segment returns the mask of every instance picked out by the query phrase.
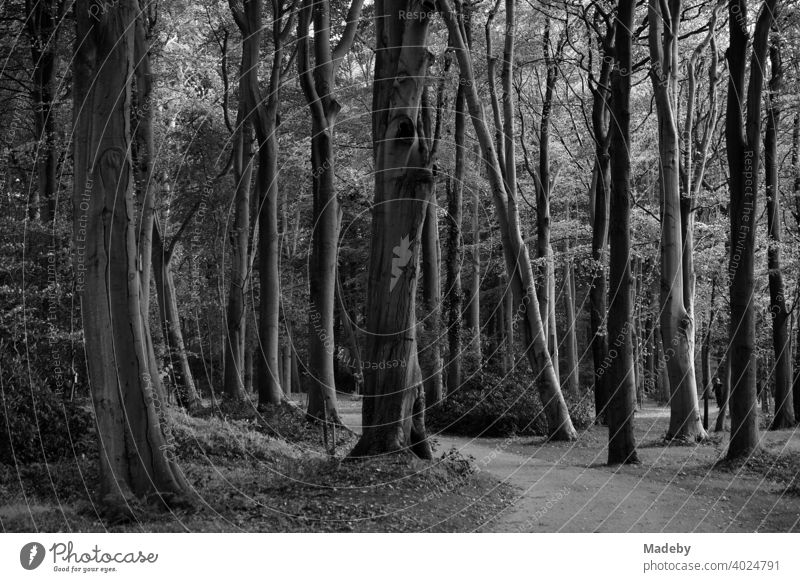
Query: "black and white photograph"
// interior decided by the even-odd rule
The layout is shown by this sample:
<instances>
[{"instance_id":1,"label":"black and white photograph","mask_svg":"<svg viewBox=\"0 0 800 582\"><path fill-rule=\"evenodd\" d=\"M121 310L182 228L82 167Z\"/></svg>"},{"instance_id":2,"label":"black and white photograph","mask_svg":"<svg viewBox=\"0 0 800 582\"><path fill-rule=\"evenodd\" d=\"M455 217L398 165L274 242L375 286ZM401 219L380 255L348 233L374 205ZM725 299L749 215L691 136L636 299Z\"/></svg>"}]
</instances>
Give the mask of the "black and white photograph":
<instances>
[{"instance_id":1,"label":"black and white photograph","mask_svg":"<svg viewBox=\"0 0 800 582\"><path fill-rule=\"evenodd\" d=\"M0 0L0 533L0 578L11 581L86 576L120 580L179 576L245 576L267 559L269 576L294 578L304 565L331 580L356 581L388 569L386 581L419 575L463 580L526 579L536 575L633 579L799 579L792 544L800 528L800 4L795 0ZM469 564L481 552L500 552L494 563Z\"/></svg>"}]
</instances>

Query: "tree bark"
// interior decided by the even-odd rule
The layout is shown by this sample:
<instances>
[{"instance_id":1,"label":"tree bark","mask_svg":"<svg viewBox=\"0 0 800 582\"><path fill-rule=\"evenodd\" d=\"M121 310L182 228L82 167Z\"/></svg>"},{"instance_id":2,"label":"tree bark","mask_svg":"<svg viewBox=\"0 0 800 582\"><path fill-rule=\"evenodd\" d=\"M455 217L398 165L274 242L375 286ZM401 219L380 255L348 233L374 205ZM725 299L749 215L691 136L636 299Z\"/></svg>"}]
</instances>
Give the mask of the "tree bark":
<instances>
[{"instance_id":1,"label":"tree bark","mask_svg":"<svg viewBox=\"0 0 800 582\"><path fill-rule=\"evenodd\" d=\"M564 285L563 299L566 324L566 329L564 337L567 372L563 384L565 391L573 396L577 396L579 392L579 362L576 327L575 302L574 267L569 254L569 243L567 243L565 251L567 255L564 266Z\"/></svg>"},{"instance_id":2,"label":"tree bark","mask_svg":"<svg viewBox=\"0 0 800 582\"><path fill-rule=\"evenodd\" d=\"M771 76L768 89L764 152L766 196L766 210L768 226L768 271L770 298L770 309L773 331L773 346L775 357L775 413L769 429L775 430L793 427L795 423L792 384L791 345L789 339L789 314L787 310L781 260L781 247L782 237L779 183L778 133L780 128L780 96L783 75L780 36L774 33L770 47Z\"/></svg>"},{"instance_id":3,"label":"tree bark","mask_svg":"<svg viewBox=\"0 0 800 582\"><path fill-rule=\"evenodd\" d=\"M455 155L455 165L453 179L448 181L448 212L449 218L446 275L447 295L448 354L447 371L447 392L452 393L460 387L462 382L462 356L461 333L462 303L461 262L463 255L462 219L463 213L463 189L465 162L465 93L460 81L455 103L455 129L454 133Z\"/></svg>"},{"instance_id":4,"label":"tree bark","mask_svg":"<svg viewBox=\"0 0 800 582\"><path fill-rule=\"evenodd\" d=\"M769 31L772 25L776 0L765 0L755 26L750 68L750 79L745 93L746 62L748 50L747 0L731 0L728 5L730 38L727 56L729 76L726 117L726 142L730 180L730 261L729 265L731 314L730 323L729 361L731 369L731 392L730 396L731 436L727 455L730 459L748 457L758 446L759 439L758 418L756 406L755 333L755 313L752 298L755 292L754 261L755 239L755 220L757 216L757 193L761 131L761 97ZM742 118L743 104L742 99L746 93L746 122Z\"/></svg>"},{"instance_id":5,"label":"tree bark","mask_svg":"<svg viewBox=\"0 0 800 582\"><path fill-rule=\"evenodd\" d=\"M423 113L421 105L430 59L428 48L429 18L402 19L402 12L430 13L434 6L427 0L377 0L375 4L376 56L373 89L373 149L375 168L375 196L367 294L367 357L370 364L365 371L365 397L362 413L363 434L350 455L356 457L395 452L409 451L422 458L430 459L432 454L424 426L425 395L417 357L416 322L415 308L418 266L422 229L427 207L431 200L434 178L428 138L424 133Z\"/></svg>"},{"instance_id":6,"label":"tree bark","mask_svg":"<svg viewBox=\"0 0 800 582\"><path fill-rule=\"evenodd\" d=\"M422 239L422 260L423 302L425 309L424 326L427 332L428 345L424 346L419 356L422 365L423 381L425 388L427 405L431 406L441 402L443 395L442 362L439 341L441 331L440 318L441 291L439 278L441 271L441 253L438 232L437 207L434 194L432 201L428 206L423 226Z\"/></svg>"},{"instance_id":7,"label":"tree bark","mask_svg":"<svg viewBox=\"0 0 800 582\"><path fill-rule=\"evenodd\" d=\"M172 261L173 253L172 248L165 248L158 221L154 224L153 265L160 320L166 344L167 352L171 365L179 403L190 411L200 406L200 400L189 364L181 327L179 313L177 305L177 296L172 269Z\"/></svg>"},{"instance_id":8,"label":"tree bark","mask_svg":"<svg viewBox=\"0 0 800 582\"><path fill-rule=\"evenodd\" d=\"M608 316L608 331L615 354L610 350L609 384L610 390L607 413L609 436L608 464L625 464L638 463L633 423L636 396L633 370L631 329L632 325L630 243L630 100L631 81L629 73L632 69L631 53L635 0L619 0L615 30L615 65L611 75L611 98L613 123L611 127L610 147L611 157L611 183L609 235L610 252L609 271L609 282L612 292Z\"/></svg>"},{"instance_id":9,"label":"tree bark","mask_svg":"<svg viewBox=\"0 0 800 582\"><path fill-rule=\"evenodd\" d=\"M29 202L29 218L47 223L55 218L58 183L57 171L58 159L56 136L57 77L59 65L58 53L63 21L67 8L72 5L65 0L26 0L25 4L27 17L25 22L30 41L30 48L32 64L32 98L34 110L34 126L38 143L35 153L37 164L37 188L31 191L31 198Z\"/></svg>"},{"instance_id":10,"label":"tree bark","mask_svg":"<svg viewBox=\"0 0 800 582\"><path fill-rule=\"evenodd\" d=\"M542 276L537 279L538 283L537 290L540 310L547 342L556 376L560 377L558 367L558 341L555 320L555 270L552 247L550 241L551 222L550 205L552 182L550 163L550 122L554 89L559 72L557 63L551 51L550 28L550 21L547 17L542 43L546 70L545 90L542 107L539 141L539 162L537 186L537 258L543 262ZM511 101L510 52L507 47L504 54L503 79L503 93L504 115L507 125L513 118L513 112L506 111ZM513 148L513 137L505 127L504 134L506 138L506 164L508 180L516 180L515 169L510 167L514 157L508 155L509 147ZM506 39L509 37L507 30Z\"/></svg>"},{"instance_id":11,"label":"tree bark","mask_svg":"<svg viewBox=\"0 0 800 582\"><path fill-rule=\"evenodd\" d=\"M298 23L298 68L300 84L310 109L312 124L311 149L313 204L313 222L311 262L309 273L310 300L309 325L309 368L312 384L309 396L307 413L309 418L316 419L326 418L340 425L334 373L334 313L336 278L336 259L339 231L339 213L334 181L335 177L333 135L336 119L341 108L333 93L336 74L342 59L352 44L360 15L363 0L353 0L348 11L346 28L339 43L333 49L331 45L331 8L329 0L304 0ZM313 69L310 61L309 40L309 24L314 21Z\"/></svg>"},{"instance_id":12,"label":"tree bark","mask_svg":"<svg viewBox=\"0 0 800 582\"><path fill-rule=\"evenodd\" d=\"M590 339L594 368L593 375L595 414L597 423L605 425L606 419L605 411L608 399L607 380L605 373L609 351L607 329L607 288L606 271L608 236L608 221L610 180L609 131L609 91L612 59L602 57L597 79L590 73L589 86L592 96L592 130L595 142L594 177L590 194L590 202L592 226L591 252L593 261L589 293L590 313ZM613 40L613 27L609 27L605 38L598 38L598 44L602 46L604 54L612 54Z\"/></svg>"},{"instance_id":13,"label":"tree bark","mask_svg":"<svg viewBox=\"0 0 800 582\"><path fill-rule=\"evenodd\" d=\"M100 11L98 2L79 0L75 9L77 44L74 77L75 136L74 145L75 190L73 202L78 285L80 291L89 374L101 453L99 495L110 518L132 517L128 497L153 495L169 506L183 499L188 486L175 461L162 412L166 403L159 399L159 375L148 356L146 331L141 312L142 291L136 263L137 251L133 206L134 190L131 150L131 89L129 80L134 73L135 24L139 8L136 0L122 0Z\"/></svg>"},{"instance_id":14,"label":"tree bark","mask_svg":"<svg viewBox=\"0 0 800 582\"><path fill-rule=\"evenodd\" d=\"M684 241L690 245L691 236L688 232L685 238L681 212L680 141L677 123L677 102L678 42L681 14L681 0L671 0L663 5L657 0L649 0L651 78L654 91L659 130L660 185L662 202L661 251L661 328L671 392L670 401L671 406L670 423L667 438L698 441L707 438L700 416L694 365L694 316L687 308L684 279L687 275L684 263Z\"/></svg>"}]
</instances>

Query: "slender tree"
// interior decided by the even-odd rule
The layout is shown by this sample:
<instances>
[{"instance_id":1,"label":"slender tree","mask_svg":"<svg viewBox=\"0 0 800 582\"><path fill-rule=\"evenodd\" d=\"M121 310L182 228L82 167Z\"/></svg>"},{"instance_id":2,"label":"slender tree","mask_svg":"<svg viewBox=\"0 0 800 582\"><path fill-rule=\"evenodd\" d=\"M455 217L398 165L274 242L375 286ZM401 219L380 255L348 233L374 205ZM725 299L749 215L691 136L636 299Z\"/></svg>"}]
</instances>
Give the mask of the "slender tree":
<instances>
[{"instance_id":1,"label":"slender tree","mask_svg":"<svg viewBox=\"0 0 800 582\"><path fill-rule=\"evenodd\" d=\"M339 212L334 181L335 177L333 134L337 117L341 107L334 94L336 74L344 57L352 46L359 23L363 0L352 0L347 15L347 21L339 42L333 47L331 41L331 8L329 0L302 0L302 7L298 21L298 68L300 84L310 109L312 125L311 146L313 205L313 222L311 264L309 272L310 305L309 318L309 369L312 382L308 403L308 417L317 419L326 418L341 424L338 412L334 374L334 314L336 279L336 259L339 231ZM314 38L313 47L314 62L312 67L309 32L312 21Z\"/></svg>"},{"instance_id":2,"label":"slender tree","mask_svg":"<svg viewBox=\"0 0 800 582\"><path fill-rule=\"evenodd\" d=\"M730 400L731 436L727 454L729 458L746 457L756 449L759 441L755 357L755 313L752 299L755 292L754 263L755 238L761 131L761 101L769 35L777 0L764 0L754 28L752 50L748 52L749 36L746 0L730 0L728 5L729 21L729 47L727 53L729 74L726 116L726 143L728 156L730 203L730 259L729 266L731 315L728 357L731 376ZM747 53L750 52L750 79L745 87Z\"/></svg>"},{"instance_id":3,"label":"slender tree","mask_svg":"<svg viewBox=\"0 0 800 582\"><path fill-rule=\"evenodd\" d=\"M471 57L464 39L465 33L450 0L439 0L438 6L449 32L451 41L465 82L466 98L474 129L479 141L492 192L492 196L500 228L507 273L514 298L515 310L520 319L526 355L535 373L539 375L538 387L547 419L549 437L554 440L574 440L577 436L568 412L546 343L536 292L533 270L527 248L521 236L515 186L517 181L508 178L506 171L514 164L509 162L508 157L513 155L513 139L508 139L509 130L513 133L513 121L506 120L506 129L503 141L510 147L505 151L505 167L501 166L493 140L488 129L482 105L477 91ZM514 0L506 0L506 36L515 36ZM513 57L513 38L505 41L511 44L511 50L507 51L509 57ZM513 103L506 110L513 114Z\"/></svg>"},{"instance_id":4,"label":"slender tree","mask_svg":"<svg viewBox=\"0 0 800 582\"><path fill-rule=\"evenodd\" d=\"M661 232L661 326L671 393L670 398L671 411L668 438L692 440L701 440L707 437L700 417L694 366L694 323L692 309L693 289L686 297L684 281L694 277L684 269L684 247L691 240L683 235L681 208L680 151L680 137L678 129L678 43L682 13L681 0L662 1L650 0L648 15L650 27L649 38L651 66L650 75L654 91L659 131L660 188L662 201Z\"/></svg>"},{"instance_id":5,"label":"slender tree","mask_svg":"<svg viewBox=\"0 0 800 582\"><path fill-rule=\"evenodd\" d=\"M783 72L780 35L776 30L772 36L769 50L771 73L767 95L766 125L764 140L764 153L768 250L768 272L775 364L775 411L770 429L774 430L792 427L795 423L792 387L792 372L791 349L788 326L789 322L789 314L787 310L781 260L781 246L782 238L780 198L778 179L779 173L778 140L781 119L780 100Z\"/></svg>"},{"instance_id":6,"label":"slender tree","mask_svg":"<svg viewBox=\"0 0 800 582\"><path fill-rule=\"evenodd\" d=\"M611 182L609 237L610 248L609 285L612 293L608 317L608 332L616 353L609 368L607 413L609 433L608 464L638 463L633 426L636 392L633 364L633 350L631 337L633 318L631 299L630 220L630 100L632 61L631 54L635 0L619 0L615 28L615 60L611 78L612 121L610 130Z\"/></svg>"}]
</instances>

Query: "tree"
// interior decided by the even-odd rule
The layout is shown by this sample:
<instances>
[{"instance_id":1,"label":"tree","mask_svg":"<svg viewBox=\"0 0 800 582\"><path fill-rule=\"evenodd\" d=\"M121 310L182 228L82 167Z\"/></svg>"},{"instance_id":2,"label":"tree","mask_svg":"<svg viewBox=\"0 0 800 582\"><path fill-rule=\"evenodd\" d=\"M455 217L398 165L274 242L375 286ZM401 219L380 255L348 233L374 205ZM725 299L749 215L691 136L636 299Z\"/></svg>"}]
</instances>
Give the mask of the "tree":
<instances>
[{"instance_id":1,"label":"tree","mask_svg":"<svg viewBox=\"0 0 800 582\"><path fill-rule=\"evenodd\" d=\"M775 30L769 49L771 72L767 95L766 126L764 140L764 152L767 226L768 232L768 275L773 334L773 346L775 358L775 413L769 429L775 430L793 427L795 422L792 387L792 367L788 325L789 321L789 314L787 310L781 260L781 249L782 235L778 178L779 172L778 139L781 118L780 99L783 71L781 49L781 41L779 33Z\"/></svg>"},{"instance_id":2,"label":"tree","mask_svg":"<svg viewBox=\"0 0 800 582\"><path fill-rule=\"evenodd\" d=\"M312 153L313 224L311 264L309 272L310 305L309 318L309 369L313 384L309 394L307 416L318 419L328 418L341 425L337 405L333 363L334 315L339 227L338 203L334 181L335 176L333 134L337 117L341 107L334 94L335 78L343 58L352 46L359 23L363 0L353 0L348 11L346 25L339 42L331 47L331 9L329 0L303 0L298 25L298 68L300 83L310 109L312 124ZM313 19L314 29L314 64L312 69L309 47L309 26Z\"/></svg>"},{"instance_id":3,"label":"tree","mask_svg":"<svg viewBox=\"0 0 800 582\"><path fill-rule=\"evenodd\" d=\"M514 298L514 306L520 318L526 355L534 372L540 376L538 387L547 420L549 438L556 440L574 440L577 436L567 409L546 343L535 287L535 280L528 250L521 236L516 196L516 183L507 172L514 164L513 120L507 118L502 142L506 144L505 166L501 166L496 149L486 123L482 105L477 92L471 57L464 39L463 25L449 0L439 0L439 9L444 19L465 82L466 98L474 129L479 141L492 192L492 196L500 229L506 268ZM506 58L513 58L513 38L515 33L514 0L506 0ZM513 103L506 104L506 112L513 117Z\"/></svg>"},{"instance_id":4,"label":"tree","mask_svg":"<svg viewBox=\"0 0 800 582\"><path fill-rule=\"evenodd\" d=\"M57 78L59 66L58 51L63 25L63 20L71 4L64 0L26 0L25 5L27 16L25 20L30 44L33 84L32 96L34 107L35 128L38 144L36 155L38 163L38 185L31 198L29 205L29 215L31 219L47 222L52 220L56 211L56 204L58 153L56 141L56 132Z\"/></svg>"},{"instance_id":5,"label":"tree","mask_svg":"<svg viewBox=\"0 0 800 582\"><path fill-rule=\"evenodd\" d=\"M432 455L424 424L425 397L417 355L415 300L423 221L433 192L433 160L430 154L431 141L424 131L422 100L430 62L428 43L430 15L435 6L428 0L378 0L375 5L376 53L372 115L375 190L366 310L367 321L366 355L370 364L365 371L365 396L362 413L363 434L351 453L355 457L394 452L409 451L428 460ZM405 13L421 17L404 18Z\"/></svg>"},{"instance_id":6,"label":"tree","mask_svg":"<svg viewBox=\"0 0 800 582\"><path fill-rule=\"evenodd\" d=\"M138 273L134 207L133 165L131 158L131 90L129 72L135 69L134 51L138 3L134 0L122 0L101 10L98 1L80 0L75 4L77 48L74 72L75 139L74 144L75 187L73 201L77 270L83 272L81 301L89 375L101 450L99 496L109 515L130 517L129 498L151 495L170 506L184 498L188 486L175 461L167 435L158 388L159 374L148 357L146 331L140 308L143 291Z\"/></svg>"},{"instance_id":7,"label":"tree","mask_svg":"<svg viewBox=\"0 0 800 582\"><path fill-rule=\"evenodd\" d=\"M649 42L651 65L650 75L654 91L659 131L660 186L662 199L661 262L661 325L671 392L670 398L671 412L667 438L693 440L701 440L707 437L700 417L694 366L694 324L692 308L693 290L686 294L684 280L694 277L684 269L684 246L690 246L691 237L683 233L681 212L680 139L678 128L678 43L681 19L681 0L670 0L666 3L650 0L648 15L650 25Z\"/></svg>"},{"instance_id":8,"label":"tree","mask_svg":"<svg viewBox=\"0 0 800 582\"><path fill-rule=\"evenodd\" d=\"M633 320L631 288L630 229L630 100L632 63L631 52L635 0L620 0L617 9L615 32L615 60L611 78L611 113L612 119L610 131L611 179L609 238L610 247L609 284L612 294L608 316L608 332L616 353L609 368L607 417L609 433L608 464L638 463L633 427L636 396L636 389L633 365L633 348L631 339Z\"/></svg>"},{"instance_id":9,"label":"tree","mask_svg":"<svg viewBox=\"0 0 800 582\"><path fill-rule=\"evenodd\" d=\"M730 203L730 259L728 272L730 280L730 344L728 360L731 371L731 389L729 402L731 421L731 436L727 456L732 459L749 456L758 446L759 436L756 402L755 316L752 298L755 291L754 266L755 232L754 222L757 216L757 192L759 168L761 129L761 97L768 44L769 31L772 25L777 0L764 0L755 25L752 50L750 56L750 77L745 92L745 79L749 37L746 0L731 0L728 5L729 19L729 46L727 54L729 73L725 134L728 158Z\"/></svg>"}]
</instances>

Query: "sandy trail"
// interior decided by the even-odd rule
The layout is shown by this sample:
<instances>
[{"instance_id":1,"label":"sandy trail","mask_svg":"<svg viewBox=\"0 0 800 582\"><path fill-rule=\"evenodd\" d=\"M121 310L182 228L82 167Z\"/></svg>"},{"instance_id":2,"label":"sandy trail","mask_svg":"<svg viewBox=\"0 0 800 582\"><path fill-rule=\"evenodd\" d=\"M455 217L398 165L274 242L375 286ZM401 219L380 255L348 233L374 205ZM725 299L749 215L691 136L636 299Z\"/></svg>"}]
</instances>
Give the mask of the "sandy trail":
<instances>
[{"instance_id":1,"label":"sandy trail","mask_svg":"<svg viewBox=\"0 0 800 582\"><path fill-rule=\"evenodd\" d=\"M724 442L700 446L663 446L660 436L665 432L669 414L668 409L649 406L636 415L637 439L642 464L637 466L609 467L605 465L607 428L596 426L582 433L577 443L545 443L542 438L514 437L506 439L468 438L435 435L439 453L454 447L464 455L474 457L478 468L515 487L517 496L512 505L485 524L476 524L476 530L506 532L679 532L800 531L800 498L783 494L783 488L756 476L713 470L712 465L724 451ZM768 442L781 448L796 449L800 438L790 430L765 436ZM360 408L348 407L343 410L343 421L360 433Z\"/></svg>"}]
</instances>

